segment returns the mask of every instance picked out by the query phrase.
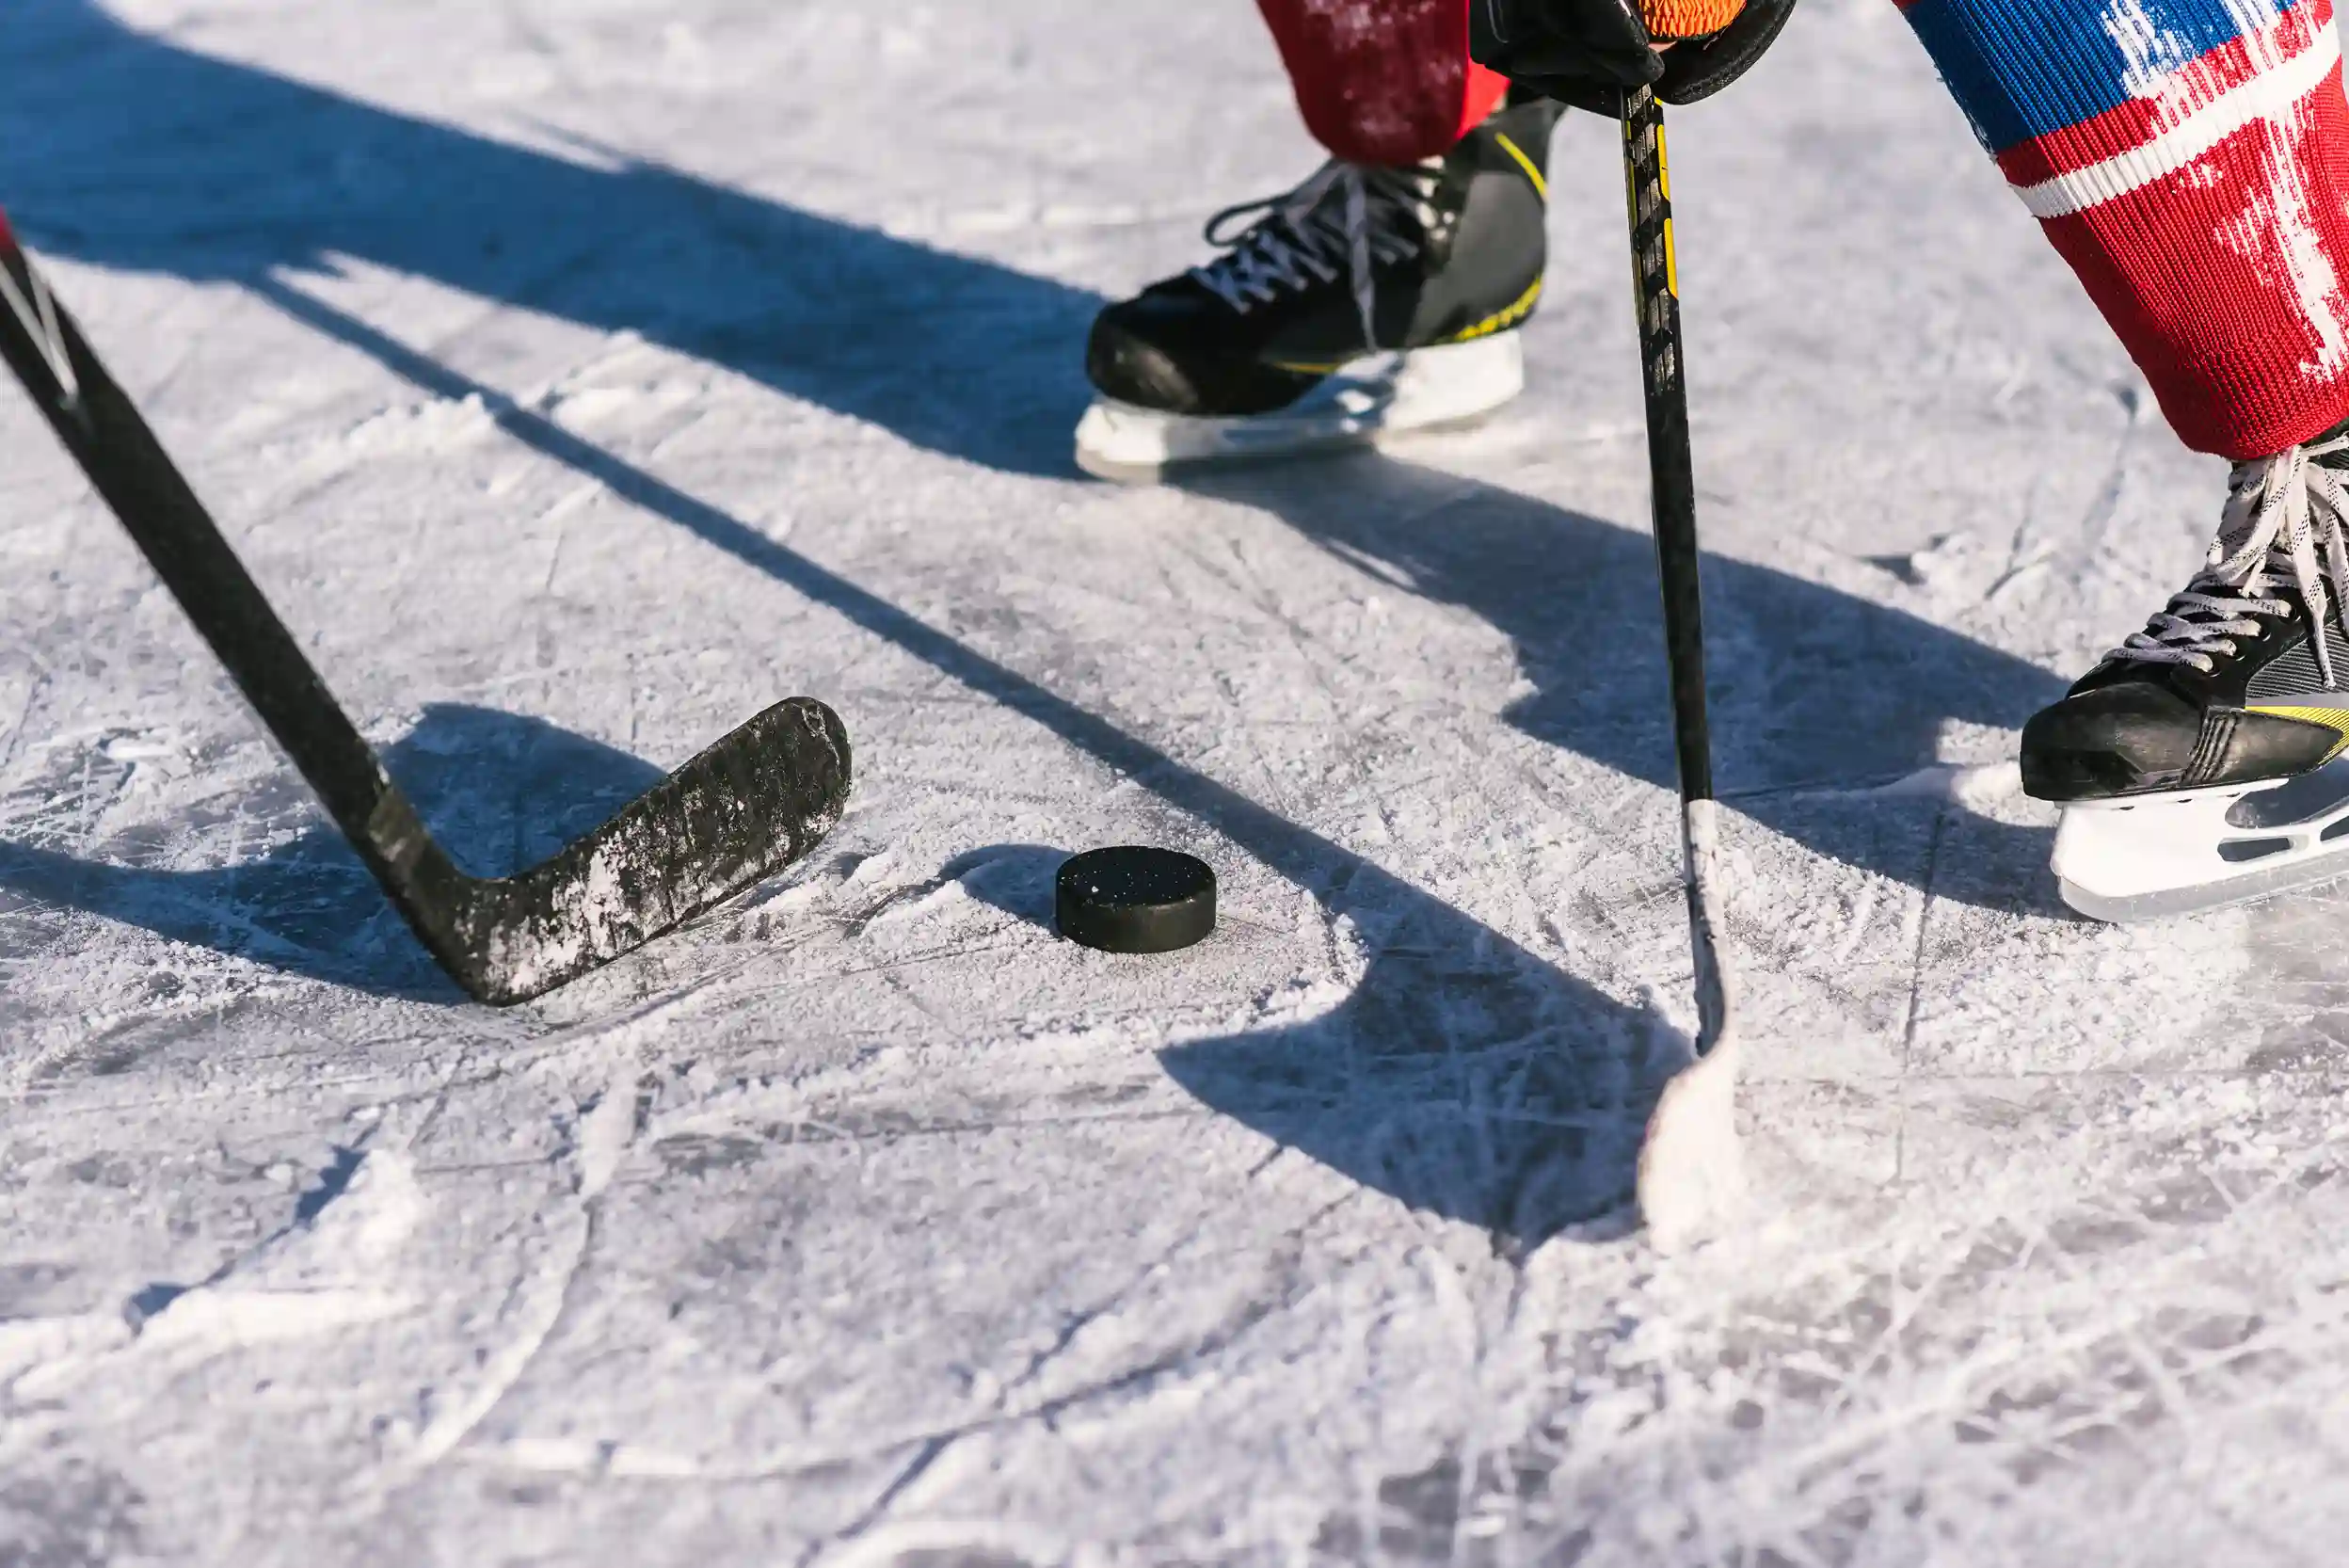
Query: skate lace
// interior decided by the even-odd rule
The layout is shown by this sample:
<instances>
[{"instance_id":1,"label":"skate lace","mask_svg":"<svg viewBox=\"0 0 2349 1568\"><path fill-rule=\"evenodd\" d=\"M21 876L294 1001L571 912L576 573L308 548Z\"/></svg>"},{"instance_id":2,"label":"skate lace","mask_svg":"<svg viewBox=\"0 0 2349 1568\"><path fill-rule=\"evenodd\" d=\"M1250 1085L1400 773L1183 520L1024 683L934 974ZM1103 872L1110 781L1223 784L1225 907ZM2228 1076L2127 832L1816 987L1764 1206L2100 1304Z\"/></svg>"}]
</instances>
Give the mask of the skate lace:
<instances>
[{"instance_id":1,"label":"skate lace","mask_svg":"<svg viewBox=\"0 0 2349 1568\"><path fill-rule=\"evenodd\" d=\"M1398 168L1331 162L1288 192L1233 205L1211 217L1203 232L1208 244L1224 248L1226 253L1189 274L1240 314L1283 294L1334 280L1342 269L1347 271L1366 345L1375 345L1373 264L1404 260L1418 252L1434 217L1432 205L1441 159ZM1405 213L1416 220L1415 232L1395 220ZM1255 219L1244 232L1234 232L1236 222Z\"/></svg>"},{"instance_id":2,"label":"skate lace","mask_svg":"<svg viewBox=\"0 0 2349 1568\"><path fill-rule=\"evenodd\" d=\"M2309 621L2313 654L2327 689L2339 686L2325 632L2326 617L2349 633L2340 596L2349 582L2349 545L2342 531L2349 520L2349 491L2332 468L2315 459L2349 453L2349 433L2234 466L2220 530L2198 574L2138 632L2106 655L2106 661L2190 665L2209 674L2218 658L2236 654L2238 638L2257 638L2263 629L2254 616L2288 616L2293 605L2277 593L2287 586L2296 591Z\"/></svg>"}]
</instances>

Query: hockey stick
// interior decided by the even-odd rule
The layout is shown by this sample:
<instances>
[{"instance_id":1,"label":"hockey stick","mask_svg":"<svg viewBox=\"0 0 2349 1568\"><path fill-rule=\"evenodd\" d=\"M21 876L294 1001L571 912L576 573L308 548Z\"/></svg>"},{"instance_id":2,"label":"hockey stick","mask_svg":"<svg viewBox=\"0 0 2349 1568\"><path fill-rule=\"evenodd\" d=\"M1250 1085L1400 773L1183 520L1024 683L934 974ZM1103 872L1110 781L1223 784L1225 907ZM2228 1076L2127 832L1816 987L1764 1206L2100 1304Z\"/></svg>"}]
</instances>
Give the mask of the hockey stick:
<instances>
[{"instance_id":1,"label":"hockey stick","mask_svg":"<svg viewBox=\"0 0 2349 1568\"><path fill-rule=\"evenodd\" d=\"M1700 1020L1695 1060L1666 1083L1647 1127L1638 1170L1638 1200L1655 1241L1663 1247L1702 1237L1741 1196L1744 1177L1734 1113L1739 1046L1732 981L1720 958L1724 871L1711 771L1693 472L1663 115L1651 88L1626 92L1622 111L1626 186L1652 477L1652 499L1683 815L1685 874Z\"/></svg>"},{"instance_id":2,"label":"hockey stick","mask_svg":"<svg viewBox=\"0 0 2349 1568\"><path fill-rule=\"evenodd\" d=\"M696 756L601 825L539 864L507 877L477 878L461 872L428 832L235 556L191 489L14 240L0 215L0 353L11 369L427 950L473 998L498 1006L528 1000L617 957L811 849L840 816L851 786L850 743L839 717L822 702L799 696L773 706Z\"/></svg>"}]
</instances>

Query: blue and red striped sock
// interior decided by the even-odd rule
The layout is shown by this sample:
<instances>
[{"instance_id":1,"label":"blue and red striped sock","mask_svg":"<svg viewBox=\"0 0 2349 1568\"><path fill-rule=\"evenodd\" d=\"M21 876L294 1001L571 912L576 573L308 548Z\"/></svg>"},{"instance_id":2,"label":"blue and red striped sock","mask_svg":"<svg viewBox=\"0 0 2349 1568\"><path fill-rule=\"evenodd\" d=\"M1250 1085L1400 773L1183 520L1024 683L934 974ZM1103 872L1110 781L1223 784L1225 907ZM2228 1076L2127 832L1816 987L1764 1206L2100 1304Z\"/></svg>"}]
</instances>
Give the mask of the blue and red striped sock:
<instances>
[{"instance_id":1,"label":"blue and red striped sock","mask_svg":"<svg viewBox=\"0 0 2349 1568\"><path fill-rule=\"evenodd\" d=\"M2237 460L2272 455L2349 418L2349 114L2328 0L1906 0L1903 9L1984 143L2146 375L2165 414L2188 445Z\"/></svg>"}]
</instances>

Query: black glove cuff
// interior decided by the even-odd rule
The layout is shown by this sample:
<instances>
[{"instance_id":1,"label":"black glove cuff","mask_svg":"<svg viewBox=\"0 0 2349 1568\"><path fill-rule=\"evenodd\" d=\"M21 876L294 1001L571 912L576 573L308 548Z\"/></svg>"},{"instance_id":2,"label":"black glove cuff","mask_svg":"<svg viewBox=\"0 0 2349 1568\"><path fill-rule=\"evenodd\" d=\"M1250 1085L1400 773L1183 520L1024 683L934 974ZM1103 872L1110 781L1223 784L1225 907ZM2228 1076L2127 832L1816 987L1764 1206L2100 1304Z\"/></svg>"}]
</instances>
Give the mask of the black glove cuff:
<instances>
[{"instance_id":1,"label":"black glove cuff","mask_svg":"<svg viewBox=\"0 0 2349 1568\"><path fill-rule=\"evenodd\" d=\"M1679 41L1660 56L1650 47L1647 32L1630 0L1613 0L1578 14L1578 38L1538 31L1531 41L1497 37L1494 4L1481 0L1469 6L1471 57L1509 77L1515 88L1611 119L1620 117L1622 90L1652 84L1659 100L1670 104L1688 104L1718 92L1751 68L1784 28L1797 0L1750 0L1731 25L1703 39Z\"/></svg>"},{"instance_id":2,"label":"black glove cuff","mask_svg":"<svg viewBox=\"0 0 2349 1568\"><path fill-rule=\"evenodd\" d=\"M1498 0L1472 0L1468 7L1469 53L1473 59L1510 78L1513 84L1571 104L1610 114L1621 89L1656 83L1666 68L1653 49L1635 0L1578 0L1565 8Z\"/></svg>"},{"instance_id":3,"label":"black glove cuff","mask_svg":"<svg viewBox=\"0 0 2349 1568\"><path fill-rule=\"evenodd\" d=\"M1662 56L1662 75L1656 83L1656 95L1664 103L1677 105L1697 102L1718 92L1750 69L1780 35L1791 16L1796 0L1749 0L1731 25L1702 40L1678 43Z\"/></svg>"}]
</instances>

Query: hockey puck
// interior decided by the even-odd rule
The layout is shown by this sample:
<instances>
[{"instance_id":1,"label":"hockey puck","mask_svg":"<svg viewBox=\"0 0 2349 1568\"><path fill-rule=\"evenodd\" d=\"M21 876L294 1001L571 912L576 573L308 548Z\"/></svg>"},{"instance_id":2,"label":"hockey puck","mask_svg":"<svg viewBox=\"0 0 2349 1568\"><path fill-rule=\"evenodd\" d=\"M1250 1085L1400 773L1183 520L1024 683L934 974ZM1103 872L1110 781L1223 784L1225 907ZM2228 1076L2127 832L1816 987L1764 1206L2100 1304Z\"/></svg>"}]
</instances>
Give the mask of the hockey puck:
<instances>
[{"instance_id":1,"label":"hockey puck","mask_svg":"<svg viewBox=\"0 0 2349 1568\"><path fill-rule=\"evenodd\" d=\"M1190 855L1154 847L1119 846L1079 853L1062 864L1056 878L1056 924L1063 936L1088 947L1118 953L1151 953L1175 951L1194 944L1213 932L1216 920L1216 880L1210 866Z\"/></svg>"}]
</instances>

